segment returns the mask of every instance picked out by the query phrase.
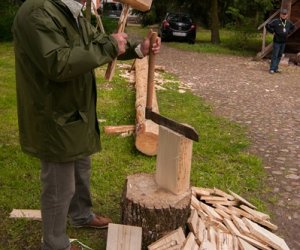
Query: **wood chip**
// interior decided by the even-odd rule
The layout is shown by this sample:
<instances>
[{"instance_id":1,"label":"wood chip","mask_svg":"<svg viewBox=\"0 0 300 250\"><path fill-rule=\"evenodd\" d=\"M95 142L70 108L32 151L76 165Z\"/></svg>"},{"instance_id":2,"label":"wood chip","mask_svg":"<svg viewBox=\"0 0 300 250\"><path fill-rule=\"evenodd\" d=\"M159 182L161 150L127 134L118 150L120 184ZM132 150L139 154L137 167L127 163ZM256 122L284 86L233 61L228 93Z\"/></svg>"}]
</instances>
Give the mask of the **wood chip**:
<instances>
[{"instance_id":1,"label":"wood chip","mask_svg":"<svg viewBox=\"0 0 300 250\"><path fill-rule=\"evenodd\" d=\"M22 209L13 209L10 214L10 218L23 218L32 220L36 220L41 221L42 219L41 215L41 211L40 210Z\"/></svg>"},{"instance_id":2,"label":"wood chip","mask_svg":"<svg viewBox=\"0 0 300 250\"><path fill-rule=\"evenodd\" d=\"M216 188L212 189L214 190L214 194L227 198L229 200L233 201L235 198L231 195L224 192L223 191Z\"/></svg>"},{"instance_id":3,"label":"wood chip","mask_svg":"<svg viewBox=\"0 0 300 250\"><path fill-rule=\"evenodd\" d=\"M257 250L257 248L253 246L246 241L240 238L238 240L240 248L242 249L240 250Z\"/></svg>"},{"instance_id":4,"label":"wood chip","mask_svg":"<svg viewBox=\"0 0 300 250\"><path fill-rule=\"evenodd\" d=\"M249 229L251 233L261 240L268 244L274 248L278 250L289 250L289 248L284 240L278 236L269 231L255 223L246 218L243 218L243 220Z\"/></svg>"},{"instance_id":5,"label":"wood chip","mask_svg":"<svg viewBox=\"0 0 300 250\"><path fill-rule=\"evenodd\" d=\"M230 190L229 189L230 194L236 199L240 201L242 203L250 207L251 208L257 209L256 208L256 206L255 206L249 202L248 201L237 194L235 193Z\"/></svg>"},{"instance_id":6,"label":"wood chip","mask_svg":"<svg viewBox=\"0 0 300 250\"><path fill-rule=\"evenodd\" d=\"M242 205L241 204L240 208L253 215L253 216L259 218L257 219L265 220L269 220L270 218L270 216L266 214L250 208L248 206Z\"/></svg>"}]
</instances>

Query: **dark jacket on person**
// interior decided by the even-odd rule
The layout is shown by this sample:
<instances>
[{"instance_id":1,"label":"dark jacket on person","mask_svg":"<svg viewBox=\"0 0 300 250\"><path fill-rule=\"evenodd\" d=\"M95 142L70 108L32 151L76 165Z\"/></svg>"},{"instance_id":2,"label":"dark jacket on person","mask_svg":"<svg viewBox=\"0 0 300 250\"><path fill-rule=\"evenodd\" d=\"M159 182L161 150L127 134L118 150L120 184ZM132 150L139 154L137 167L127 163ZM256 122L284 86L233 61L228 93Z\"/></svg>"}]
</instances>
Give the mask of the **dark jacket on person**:
<instances>
[{"instance_id":1,"label":"dark jacket on person","mask_svg":"<svg viewBox=\"0 0 300 250\"><path fill-rule=\"evenodd\" d=\"M96 114L96 100L97 100L95 75L93 69L99 66L110 62L117 57L118 51L117 41L112 37L98 32L81 16L78 20L79 25L66 5L61 0L26 0L20 8L15 18L12 30L14 35L15 53L17 98L20 143L23 151L44 160L55 162L67 162L91 155L100 149L100 134ZM127 43L127 51L121 59L129 59L138 57L134 50L136 44Z\"/></svg>"},{"instance_id":2,"label":"dark jacket on person","mask_svg":"<svg viewBox=\"0 0 300 250\"><path fill-rule=\"evenodd\" d=\"M287 20L283 20L280 18L273 20L265 26L270 33L274 34L273 41L273 42L280 43L285 43L289 34L293 31L295 27L293 23L291 21Z\"/></svg>"}]
</instances>

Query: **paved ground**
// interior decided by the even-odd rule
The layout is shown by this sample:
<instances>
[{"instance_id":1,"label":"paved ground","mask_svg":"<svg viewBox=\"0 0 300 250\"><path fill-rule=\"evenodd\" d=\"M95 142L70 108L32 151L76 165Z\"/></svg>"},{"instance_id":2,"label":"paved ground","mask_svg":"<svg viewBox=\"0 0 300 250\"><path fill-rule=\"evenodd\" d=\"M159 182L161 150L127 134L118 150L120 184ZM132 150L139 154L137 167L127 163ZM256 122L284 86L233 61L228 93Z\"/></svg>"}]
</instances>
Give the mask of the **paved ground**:
<instances>
[{"instance_id":1,"label":"paved ground","mask_svg":"<svg viewBox=\"0 0 300 250\"><path fill-rule=\"evenodd\" d=\"M272 222L279 226L279 234L283 236L292 250L300 250L300 67L294 66L282 67L283 73L270 76L268 72L268 61L256 62L248 58L202 54L179 51L164 45L157 59L157 64L165 66L167 71L174 73L179 76L182 81L193 85L193 91L212 105L217 115L227 117L231 120L249 126L249 136L252 141L250 152L260 156L263 160L265 168L268 174L268 185L272 188L269 197L277 197L275 204L270 204L270 209L274 212Z\"/></svg>"}]
</instances>

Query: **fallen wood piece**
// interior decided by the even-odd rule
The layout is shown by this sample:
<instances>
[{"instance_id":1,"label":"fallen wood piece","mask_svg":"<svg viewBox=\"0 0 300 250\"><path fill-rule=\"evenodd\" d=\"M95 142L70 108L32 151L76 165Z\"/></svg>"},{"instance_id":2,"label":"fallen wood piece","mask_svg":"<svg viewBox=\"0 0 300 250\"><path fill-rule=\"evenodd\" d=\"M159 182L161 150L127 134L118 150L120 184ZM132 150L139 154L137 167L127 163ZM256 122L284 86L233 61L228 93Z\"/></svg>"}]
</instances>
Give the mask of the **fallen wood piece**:
<instances>
[{"instance_id":1,"label":"fallen wood piece","mask_svg":"<svg viewBox=\"0 0 300 250\"><path fill-rule=\"evenodd\" d=\"M241 216L242 216L262 225L272 230L272 231L276 231L278 228L278 226L273 224L269 221L260 219L245 211L241 209L234 207L230 207L229 210L234 211L235 214Z\"/></svg>"},{"instance_id":2,"label":"fallen wood piece","mask_svg":"<svg viewBox=\"0 0 300 250\"><path fill-rule=\"evenodd\" d=\"M122 125L118 126L104 126L104 130L105 134L118 134L134 132L135 128L135 125Z\"/></svg>"},{"instance_id":3,"label":"fallen wood piece","mask_svg":"<svg viewBox=\"0 0 300 250\"><path fill-rule=\"evenodd\" d=\"M233 201L235 198L231 195L224 192L223 191L218 189L214 187L213 191L214 189L214 194L220 196L227 198L229 200Z\"/></svg>"},{"instance_id":4,"label":"fallen wood piece","mask_svg":"<svg viewBox=\"0 0 300 250\"><path fill-rule=\"evenodd\" d=\"M227 227L221 222L210 218L209 217L206 221L206 226L212 226L216 229L221 231L225 233L229 233L229 231Z\"/></svg>"},{"instance_id":5,"label":"fallen wood piece","mask_svg":"<svg viewBox=\"0 0 300 250\"><path fill-rule=\"evenodd\" d=\"M257 250L257 248L253 246L246 241L240 238L238 238L239 245L241 249L242 250Z\"/></svg>"},{"instance_id":6,"label":"fallen wood piece","mask_svg":"<svg viewBox=\"0 0 300 250\"><path fill-rule=\"evenodd\" d=\"M191 232L190 232L187 237L185 243L184 243L182 248L180 249L183 250L198 250L199 248L199 246L196 241L195 238L194 234Z\"/></svg>"},{"instance_id":7,"label":"fallen wood piece","mask_svg":"<svg viewBox=\"0 0 300 250\"><path fill-rule=\"evenodd\" d=\"M236 201L228 201L230 200L224 201L218 201L210 200L206 200L205 199L206 203L212 204L210 205L216 206L217 204L229 207L230 206L236 206L240 203L239 202L235 200Z\"/></svg>"},{"instance_id":8,"label":"fallen wood piece","mask_svg":"<svg viewBox=\"0 0 300 250\"><path fill-rule=\"evenodd\" d=\"M178 249L176 248L181 249L182 246L186 239L183 231L181 227L169 233L157 241L148 246L148 250L163 250Z\"/></svg>"},{"instance_id":9,"label":"fallen wood piece","mask_svg":"<svg viewBox=\"0 0 300 250\"><path fill-rule=\"evenodd\" d=\"M192 210L191 213L190 217L188 219L187 224L190 231L194 233L195 237L196 236L198 235L198 231L199 227L198 226L199 222L199 218L198 214L196 210Z\"/></svg>"},{"instance_id":10,"label":"fallen wood piece","mask_svg":"<svg viewBox=\"0 0 300 250\"><path fill-rule=\"evenodd\" d=\"M133 226L121 225L110 223L108 227L108 234L107 239L106 250L140 250L142 246L142 228L140 227Z\"/></svg>"},{"instance_id":11,"label":"fallen wood piece","mask_svg":"<svg viewBox=\"0 0 300 250\"><path fill-rule=\"evenodd\" d=\"M234 215L232 215L232 218L233 222L238 229L242 234L249 235L250 233L250 231L243 221L243 220Z\"/></svg>"},{"instance_id":12,"label":"fallen wood piece","mask_svg":"<svg viewBox=\"0 0 300 250\"><path fill-rule=\"evenodd\" d=\"M237 194L233 192L230 190L229 191L234 198L238 200L242 203L252 208L257 209L254 205L249 202L248 201Z\"/></svg>"},{"instance_id":13,"label":"fallen wood piece","mask_svg":"<svg viewBox=\"0 0 300 250\"><path fill-rule=\"evenodd\" d=\"M191 194L190 190L182 194L178 195L173 194L160 188L155 181L154 174L139 173L127 177L123 192L121 206L121 218L122 224L137 226L142 225L143 229L142 236L143 234L142 241L143 247L146 247L170 232L175 230L179 227L184 227L190 214Z\"/></svg>"},{"instance_id":14,"label":"fallen wood piece","mask_svg":"<svg viewBox=\"0 0 300 250\"><path fill-rule=\"evenodd\" d=\"M237 236L241 234L240 232L236 227L231 220L225 218L224 221L225 224L227 228L228 228L232 235Z\"/></svg>"},{"instance_id":15,"label":"fallen wood piece","mask_svg":"<svg viewBox=\"0 0 300 250\"><path fill-rule=\"evenodd\" d=\"M231 219L231 215L230 215L224 211L218 208L215 208L215 211L224 218Z\"/></svg>"},{"instance_id":16,"label":"fallen wood piece","mask_svg":"<svg viewBox=\"0 0 300 250\"><path fill-rule=\"evenodd\" d=\"M207 237L207 233L205 223L200 217L198 221L198 226L197 235L194 236L196 236L196 240L200 246L201 244Z\"/></svg>"},{"instance_id":17,"label":"fallen wood piece","mask_svg":"<svg viewBox=\"0 0 300 250\"><path fill-rule=\"evenodd\" d=\"M270 219L270 216L264 213L252 209L247 206L243 205L241 205L240 208L251 214L255 217L262 220L266 220Z\"/></svg>"},{"instance_id":18,"label":"fallen wood piece","mask_svg":"<svg viewBox=\"0 0 300 250\"><path fill-rule=\"evenodd\" d=\"M271 250L271 248L267 246L263 241L263 243L259 240L255 238L255 239L251 237L255 237L254 236L249 237L245 235L241 234L237 237L243 239L252 245L262 250Z\"/></svg>"},{"instance_id":19,"label":"fallen wood piece","mask_svg":"<svg viewBox=\"0 0 300 250\"><path fill-rule=\"evenodd\" d=\"M205 200L206 202L209 201L221 201L226 202L228 201L227 198L223 197L215 196L204 196L204 195L200 197L200 200Z\"/></svg>"},{"instance_id":20,"label":"fallen wood piece","mask_svg":"<svg viewBox=\"0 0 300 250\"><path fill-rule=\"evenodd\" d=\"M212 244L215 249L217 249L217 244L216 240L218 239L216 239L217 235L216 237L217 233L215 229L214 228L214 227L210 226L208 229L208 238L209 240Z\"/></svg>"},{"instance_id":21,"label":"fallen wood piece","mask_svg":"<svg viewBox=\"0 0 300 250\"><path fill-rule=\"evenodd\" d=\"M142 59L137 59L135 65L136 71L135 69L136 79L136 100L135 104L136 112L136 132L135 145L138 150L146 155L153 156L157 154L159 127L157 124L150 120L145 118L146 99L147 93L147 85L148 65L147 56ZM156 94L155 90L153 93L152 106L152 111L159 114Z\"/></svg>"},{"instance_id":22,"label":"fallen wood piece","mask_svg":"<svg viewBox=\"0 0 300 250\"><path fill-rule=\"evenodd\" d=\"M256 237L269 245L274 248L278 250L289 250L289 248L284 240L278 236L269 231L255 223L246 218L243 218L243 220L248 227L251 233L256 236Z\"/></svg>"},{"instance_id":23,"label":"fallen wood piece","mask_svg":"<svg viewBox=\"0 0 300 250\"><path fill-rule=\"evenodd\" d=\"M13 209L11 212L9 217L12 218L23 218L32 220L36 220L41 221L42 219L41 215L41 211L39 210L21 209Z\"/></svg>"},{"instance_id":24,"label":"fallen wood piece","mask_svg":"<svg viewBox=\"0 0 300 250\"><path fill-rule=\"evenodd\" d=\"M235 250L239 250L239 246L238 237L237 236L233 236L233 249Z\"/></svg>"},{"instance_id":25,"label":"fallen wood piece","mask_svg":"<svg viewBox=\"0 0 300 250\"><path fill-rule=\"evenodd\" d=\"M210 241L206 240L201 244L201 245L199 249L200 250L216 250L216 248Z\"/></svg>"},{"instance_id":26,"label":"fallen wood piece","mask_svg":"<svg viewBox=\"0 0 300 250\"><path fill-rule=\"evenodd\" d=\"M222 217L211 207L202 202L199 202L200 206L207 215L208 213L208 216L214 219L222 221Z\"/></svg>"},{"instance_id":27,"label":"fallen wood piece","mask_svg":"<svg viewBox=\"0 0 300 250\"><path fill-rule=\"evenodd\" d=\"M209 195L212 193L208 190L203 188L196 187L192 187L192 192L196 194L196 196L200 196L199 197L203 195Z\"/></svg>"}]
</instances>

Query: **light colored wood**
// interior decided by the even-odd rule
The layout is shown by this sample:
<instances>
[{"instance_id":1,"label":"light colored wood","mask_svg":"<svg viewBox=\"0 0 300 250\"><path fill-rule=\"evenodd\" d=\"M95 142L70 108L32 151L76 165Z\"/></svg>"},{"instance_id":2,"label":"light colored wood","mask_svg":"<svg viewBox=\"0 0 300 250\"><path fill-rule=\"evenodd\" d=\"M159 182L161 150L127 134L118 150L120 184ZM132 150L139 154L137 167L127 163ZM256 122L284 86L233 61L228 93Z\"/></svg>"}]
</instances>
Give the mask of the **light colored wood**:
<instances>
[{"instance_id":1,"label":"light colored wood","mask_svg":"<svg viewBox=\"0 0 300 250\"><path fill-rule=\"evenodd\" d=\"M199 249L200 250L216 250L216 248L210 241L206 240L201 244L201 245Z\"/></svg>"},{"instance_id":2,"label":"light colored wood","mask_svg":"<svg viewBox=\"0 0 300 250\"><path fill-rule=\"evenodd\" d=\"M205 223L201 218L199 218L198 223L198 228L196 238L197 238L196 241L198 240L199 245L206 239L206 235L207 235Z\"/></svg>"},{"instance_id":3,"label":"light colored wood","mask_svg":"<svg viewBox=\"0 0 300 250\"><path fill-rule=\"evenodd\" d=\"M251 214L255 217L262 220L269 220L270 218L270 216L269 215L256 210L252 209L245 205L241 205L240 208Z\"/></svg>"},{"instance_id":4,"label":"light colored wood","mask_svg":"<svg viewBox=\"0 0 300 250\"><path fill-rule=\"evenodd\" d=\"M157 154L159 127L157 124L152 121L145 118L147 87L148 63L147 57L141 59L137 59L135 65L136 83L135 88L136 86L136 100L135 104L136 112L136 132L135 145L138 150L144 154L149 156L153 156ZM159 114L156 92L154 91L153 95L152 106L152 111Z\"/></svg>"},{"instance_id":5,"label":"light colored wood","mask_svg":"<svg viewBox=\"0 0 300 250\"><path fill-rule=\"evenodd\" d=\"M193 142L189 139L184 136L173 131L163 126L159 126L159 138L157 158L156 167L156 172L155 179L158 185L159 186L175 194L183 193L190 189L190 177L192 154L192 146Z\"/></svg>"},{"instance_id":6,"label":"light colored wood","mask_svg":"<svg viewBox=\"0 0 300 250\"><path fill-rule=\"evenodd\" d=\"M215 211L224 218L231 219L231 215L230 215L221 209L217 208L215 208Z\"/></svg>"},{"instance_id":7,"label":"light colored wood","mask_svg":"<svg viewBox=\"0 0 300 250\"><path fill-rule=\"evenodd\" d=\"M204 196L204 195L200 197L200 200L205 200L206 202L209 201L221 201L226 202L228 201L227 198L223 197L215 196L210 196L212 195Z\"/></svg>"},{"instance_id":8,"label":"light colored wood","mask_svg":"<svg viewBox=\"0 0 300 250\"><path fill-rule=\"evenodd\" d=\"M241 249L242 250L257 250L257 248L253 246L246 241L240 238L238 238L239 245Z\"/></svg>"},{"instance_id":9,"label":"light colored wood","mask_svg":"<svg viewBox=\"0 0 300 250\"><path fill-rule=\"evenodd\" d=\"M218 205L217 204L229 207L230 206L236 206L240 203L239 202L235 200L233 201L225 200L227 201L222 201L210 200L206 200L206 203L208 203L214 206Z\"/></svg>"},{"instance_id":10,"label":"light colored wood","mask_svg":"<svg viewBox=\"0 0 300 250\"><path fill-rule=\"evenodd\" d=\"M233 222L238 229L242 234L249 235L250 233L250 231L243 221L243 220L234 215L232 215L232 218Z\"/></svg>"},{"instance_id":11,"label":"light colored wood","mask_svg":"<svg viewBox=\"0 0 300 250\"><path fill-rule=\"evenodd\" d=\"M216 239L217 241L216 237L217 237L216 235L217 233L215 229L213 228L215 227L210 226L208 230L208 238L211 243L216 250L217 248L217 244Z\"/></svg>"},{"instance_id":12,"label":"light colored wood","mask_svg":"<svg viewBox=\"0 0 300 250\"><path fill-rule=\"evenodd\" d=\"M237 236L241 234L239 230L237 228L233 223L231 220L225 218L224 221L224 223L231 233L233 235L237 235Z\"/></svg>"},{"instance_id":13,"label":"light colored wood","mask_svg":"<svg viewBox=\"0 0 300 250\"><path fill-rule=\"evenodd\" d=\"M183 231L181 227L169 233L157 241L148 246L148 250L164 250L172 248L172 249L177 247L180 249L185 241L185 239L186 239Z\"/></svg>"},{"instance_id":14,"label":"light colored wood","mask_svg":"<svg viewBox=\"0 0 300 250\"><path fill-rule=\"evenodd\" d=\"M229 189L230 194L242 203L250 207L251 208L257 209L256 208L256 207L245 199L237 194L230 190Z\"/></svg>"},{"instance_id":15,"label":"light colored wood","mask_svg":"<svg viewBox=\"0 0 300 250\"><path fill-rule=\"evenodd\" d=\"M190 232L187 237L185 242L182 248L180 249L185 250L199 250L199 247L195 239L194 233Z\"/></svg>"},{"instance_id":16,"label":"light colored wood","mask_svg":"<svg viewBox=\"0 0 300 250\"><path fill-rule=\"evenodd\" d=\"M243 218L243 220L249 229L251 233L257 237L259 239L270 245L272 247L278 250L289 250L289 248L285 241L283 239L269 231L255 223L246 218Z\"/></svg>"},{"instance_id":17,"label":"light colored wood","mask_svg":"<svg viewBox=\"0 0 300 250\"><path fill-rule=\"evenodd\" d=\"M239 250L238 236L237 238L237 236L233 236L233 250Z\"/></svg>"},{"instance_id":18,"label":"light colored wood","mask_svg":"<svg viewBox=\"0 0 300 250\"><path fill-rule=\"evenodd\" d=\"M41 221L42 219L41 215L41 211L40 210L22 209L13 209L11 212L9 217L12 218L23 218L32 220L36 220Z\"/></svg>"},{"instance_id":19,"label":"light colored wood","mask_svg":"<svg viewBox=\"0 0 300 250\"><path fill-rule=\"evenodd\" d=\"M207 218L205 225L206 223L206 226L212 226L217 230L219 230L226 233L229 233L229 231L225 225L221 222L213 219L209 217L208 216L208 220Z\"/></svg>"},{"instance_id":20,"label":"light colored wood","mask_svg":"<svg viewBox=\"0 0 300 250\"><path fill-rule=\"evenodd\" d=\"M140 250L142 246L142 229L141 227L122 225L110 223L108 227L108 232L106 250Z\"/></svg>"},{"instance_id":21,"label":"light colored wood","mask_svg":"<svg viewBox=\"0 0 300 250\"><path fill-rule=\"evenodd\" d=\"M119 126L104 126L104 133L107 134L116 134L129 133L134 131L135 129L135 125L121 125Z\"/></svg>"},{"instance_id":22,"label":"light colored wood","mask_svg":"<svg viewBox=\"0 0 300 250\"><path fill-rule=\"evenodd\" d=\"M202 202L199 202L200 205L204 212L208 214L208 216L212 218L217 220L222 221L222 217L211 207Z\"/></svg>"},{"instance_id":23,"label":"light colored wood","mask_svg":"<svg viewBox=\"0 0 300 250\"><path fill-rule=\"evenodd\" d=\"M200 196L205 195L210 195L211 193L208 189L196 187L192 187L192 191L196 193L196 195L200 197Z\"/></svg>"},{"instance_id":24,"label":"light colored wood","mask_svg":"<svg viewBox=\"0 0 300 250\"><path fill-rule=\"evenodd\" d=\"M214 194L220 196L227 198L228 200L232 200L233 201L235 199L232 195L228 194L225 192L224 192L221 190L214 187L213 191L214 189Z\"/></svg>"},{"instance_id":25,"label":"light colored wood","mask_svg":"<svg viewBox=\"0 0 300 250\"><path fill-rule=\"evenodd\" d=\"M191 214L187 222L188 227L190 231L194 233L195 236L197 236L198 232L199 217L197 211L192 209Z\"/></svg>"},{"instance_id":26,"label":"light colored wood","mask_svg":"<svg viewBox=\"0 0 300 250\"><path fill-rule=\"evenodd\" d=\"M242 234L237 237L243 239L252 245L258 248L258 249L265 250L271 250L271 248L269 247L264 243L257 239L253 236L250 237Z\"/></svg>"},{"instance_id":27,"label":"light colored wood","mask_svg":"<svg viewBox=\"0 0 300 250\"><path fill-rule=\"evenodd\" d=\"M121 33L124 32L127 21L127 20L129 13L129 5L125 4L123 7L122 12L120 16L118 24L117 33ZM113 77L115 70L115 68L117 63L117 59L116 58L111 62L109 63L105 74L105 79L109 81L111 81Z\"/></svg>"},{"instance_id":28,"label":"light colored wood","mask_svg":"<svg viewBox=\"0 0 300 250\"><path fill-rule=\"evenodd\" d=\"M119 2L126 4L128 4L131 8L144 12L150 10L152 4L152 0L113 0Z\"/></svg>"}]
</instances>

